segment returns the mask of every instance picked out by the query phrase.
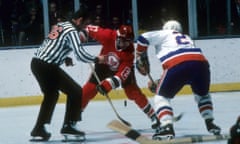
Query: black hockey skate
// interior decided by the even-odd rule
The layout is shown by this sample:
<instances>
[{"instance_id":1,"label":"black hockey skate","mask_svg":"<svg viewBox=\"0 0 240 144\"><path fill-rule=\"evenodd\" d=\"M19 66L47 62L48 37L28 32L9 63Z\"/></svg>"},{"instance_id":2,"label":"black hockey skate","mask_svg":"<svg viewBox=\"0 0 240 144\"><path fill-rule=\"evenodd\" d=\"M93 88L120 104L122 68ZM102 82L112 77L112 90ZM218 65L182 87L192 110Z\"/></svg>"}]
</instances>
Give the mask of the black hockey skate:
<instances>
[{"instance_id":1,"label":"black hockey skate","mask_svg":"<svg viewBox=\"0 0 240 144\"><path fill-rule=\"evenodd\" d=\"M171 124L167 124L167 125L160 127L156 130L156 132L152 137L153 140L162 140L164 139L167 140L165 139L169 140L174 138L175 134L173 127L173 125Z\"/></svg>"},{"instance_id":2,"label":"black hockey skate","mask_svg":"<svg viewBox=\"0 0 240 144\"><path fill-rule=\"evenodd\" d=\"M160 122L157 117L158 116L154 115L151 117L152 125L151 124L152 129L158 129L156 128L160 127Z\"/></svg>"},{"instance_id":3,"label":"black hockey skate","mask_svg":"<svg viewBox=\"0 0 240 144\"><path fill-rule=\"evenodd\" d=\"M73 121L69 122L63 125L62 130L61 128L61 133L64 137L64 141L63 139L64 142L75 141L84 141L86 140L85 135L85 133L83 131L77 130L76 126L76 122L71 122Z\"/></svg>"},{"instance_id":4,"label":"black hockey skate","mask_svg":"<svg viewBox=\"0 0 240 144\"><path fill-rule=\"evenodd\" d=\"M47 132L45 126L43 125L41 126L35 126L33 130L31 131L31 135L33 138L29 140L32 141L48 141L51 136L51 133Z\"/></svg>"},{"instance_id":5,"label":"black hockey skate","mask_svg":"<svg viewBox=\"0 0 240 144\"><path fill-rule=\"evenodd\" d=\"M221 130L222 129L213 123L213 119L206 119L205 122L207 129L209 132L215 135L220 135Z\"/></svg>"}]
</instances>

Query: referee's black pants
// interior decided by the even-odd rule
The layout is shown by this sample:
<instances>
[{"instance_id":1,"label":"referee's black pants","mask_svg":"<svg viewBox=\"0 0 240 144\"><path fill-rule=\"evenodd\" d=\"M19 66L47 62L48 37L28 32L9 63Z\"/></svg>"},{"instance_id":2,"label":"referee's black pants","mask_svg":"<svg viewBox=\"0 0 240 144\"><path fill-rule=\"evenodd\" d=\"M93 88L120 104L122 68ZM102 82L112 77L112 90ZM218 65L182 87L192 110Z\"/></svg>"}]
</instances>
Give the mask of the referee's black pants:
<instances>
[{"instance_id":1,"label":"referee's black pants","mask_svg":"<svg viewBox=\"0 0 240 144\"><path fill-rule=\"evenodd\" d=\"M61 91L67 95L66 108L64 120L64 123L68 123L70 121L76 121L74 122L81 120L81 109L82 91L82 87L77 83L64 71L57 65L53 64L50 64L36 58L33 58L31 62L31 68L32 72L37 80L39 84L44 96L43 99L36 124L36 126L39 126L51 122L52 115L58 99L59 95L59 91Z\"/></svg>"}]
</instances>

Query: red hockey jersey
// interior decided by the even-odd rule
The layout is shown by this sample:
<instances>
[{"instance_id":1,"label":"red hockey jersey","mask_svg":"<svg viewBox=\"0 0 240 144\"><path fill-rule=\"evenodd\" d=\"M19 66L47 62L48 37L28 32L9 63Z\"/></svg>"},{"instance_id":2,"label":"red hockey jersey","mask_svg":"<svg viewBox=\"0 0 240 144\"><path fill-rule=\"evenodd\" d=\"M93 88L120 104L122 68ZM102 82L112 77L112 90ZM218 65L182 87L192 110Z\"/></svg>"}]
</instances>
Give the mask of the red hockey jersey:
<instances>
[{"instance_id":1,"label":"red hockey jersey","mask_svg":"<svg viewBox=\"0 0 240 144\"><path fill-rule=\"evenodd\" d=\"M85 28L88 32L89 36L96 40L101 44L102 44L102 48L100 52L100 55L104 55L106 57L105 60L105 64L108 65L108 66L110 70L115 72L115 76L119 77L123 83L126 80L130 73L133 65L134 59L134 45L132 42L131 44L127 49L123 50L117 50L116 45L117 34L116 30L114 30L98 27L100 26L95 26L89 25Z\"/></svg>"}]
</instances>

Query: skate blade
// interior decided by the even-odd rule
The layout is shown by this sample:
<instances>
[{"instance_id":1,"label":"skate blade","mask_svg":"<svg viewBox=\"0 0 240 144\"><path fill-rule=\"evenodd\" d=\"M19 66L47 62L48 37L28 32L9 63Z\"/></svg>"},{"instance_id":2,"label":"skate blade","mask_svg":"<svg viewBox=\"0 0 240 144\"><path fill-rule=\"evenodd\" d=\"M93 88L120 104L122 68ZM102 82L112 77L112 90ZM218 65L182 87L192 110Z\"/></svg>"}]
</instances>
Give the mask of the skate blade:
<instances>
[{"instance_id":1,"label":"skate blade","mask_svg":"<svg viewBox=\"0 0 240 144\"><path fill-rule=\"evenodd\" d=\"M172 135L163 135L159 136L161 135L155 135L157 136L153 136L152 139L155 140L170 140L174 138L174 136Z\"/></svg>"},{"instance_id":2,"label":"skate blade","mask_svg":"<svg viewBox=\"0 0 240 144\"><path fill-rule=\"evenodd\" d=\"M213 129L208 131L214 135L220 135L220 130Z\"/></svg>"},{"instance_id":3,"label":"skate blade","mask_svg":"<svg viewBox=\"0 0 240 144\"><path fill-rule=\"evenodd\" d=\"M66 134L62 134L64 137L65 138L61 141L66 142L81 142L86 141L86 139L85 135L78 135Z\"/></svg>"},{"instance_id":4,"label":"skate blade","mask_svg":"<svg viewBox=\"0 0 240 144\"><path fill-rule=\"evenodd\" d=\"M45 138L41 137L34 137L28 141L35 142L39 142L48 141L49 139L49 137Z\"/></svg>"}]
</instances>

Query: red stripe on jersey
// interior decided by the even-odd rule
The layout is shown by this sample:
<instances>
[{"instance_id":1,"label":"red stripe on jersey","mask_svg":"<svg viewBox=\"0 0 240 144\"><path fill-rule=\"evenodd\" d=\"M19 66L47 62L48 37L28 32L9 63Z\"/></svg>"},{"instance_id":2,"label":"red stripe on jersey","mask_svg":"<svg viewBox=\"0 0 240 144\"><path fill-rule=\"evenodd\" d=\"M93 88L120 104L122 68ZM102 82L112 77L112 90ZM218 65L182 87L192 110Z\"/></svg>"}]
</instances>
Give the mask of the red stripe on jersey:
<instances>
[{"instance_id":1,"label":"red stripe on jersey","mask_svg":"<svg viewBox=\"0 0 240 144\"><path fill-rule=\"evenodd\" d=\"M170 58L164 62L162 63L163 69L168 69L176 65L186 61L207 61L205 57L203 55L199 54L183 54L185 55L181 55L174 57Z\"/></svg>"}]
</instances>

